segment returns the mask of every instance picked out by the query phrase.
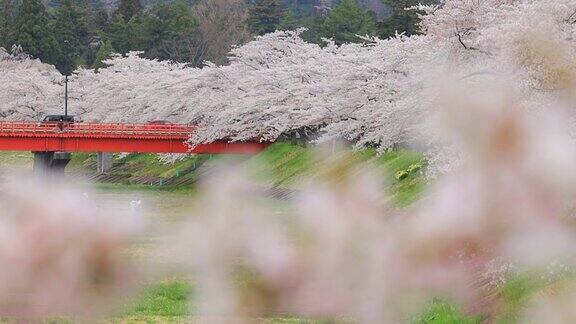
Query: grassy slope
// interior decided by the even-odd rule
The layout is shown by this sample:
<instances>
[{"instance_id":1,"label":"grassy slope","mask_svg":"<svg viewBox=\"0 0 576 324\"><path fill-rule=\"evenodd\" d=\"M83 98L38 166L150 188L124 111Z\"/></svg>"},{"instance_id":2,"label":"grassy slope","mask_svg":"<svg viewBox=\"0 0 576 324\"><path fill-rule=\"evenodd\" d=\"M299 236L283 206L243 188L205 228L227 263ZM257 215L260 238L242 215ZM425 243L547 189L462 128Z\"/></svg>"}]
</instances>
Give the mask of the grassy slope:
<instances>
[{"instance_id":1,"label":"grassy slope","mask_svg":"<svg viewBox=\"0 0 576 324\"><path fill-rule=\"evenodd\" d=\"M482 317L478 316L465 316L452 305L441 301L433 301L430 305L423 313L416 318L413 322L419 324L478 324L482 323Z\"/></svg>"},{"instance_id":2,"label":"grassy slope","mask_svg":"<svg viewBox=\"0 0 576 324\"><path fill-rule=\"evenodd\" d=\"M132 154L114 160L114 166L109 177L100 178L98 186L105 189L149 189L175 191L186 191L191 189L199 176L196 170L203 165L213 165L227 158L223 156L194 155L174 163L168 164L161 162L155 154ZM265 151L245 162L251 169L256 170L256 177L274 186L290 187L298 184L300 178L305 175L311 176L315 174L316 160L312 149L294 145L280 143L272 146ZM398 171L405 170L414 164L421 162L422 158L419 154L407 151L400 151L388 152L378 156L374 150L364 150L353 153L354 158L360 161L371 161L378 167L382 168L383 173L390 179L391 189L391 197L397 202L403 205L408 204L418 197L423 188L424 181L418 172L410 174L407 178L400 181L394 178ZM72 155L72 159L67 168L67 173L89 176L95 176L96 154L77 153ZM0 166L23 168L28 169L32 167L32 154L28 152L0 152Z\"/></svg>"},{"instance_id":3,"label":"grassy slope","mask_svg":"<svg viewBox=\"0 0 576 324\"><path fill-rule=\"evenodd\" d=\"M379 155L375 150L366 149L361 151L353 152L350 158L351 163L360 162L368 162L381 171L384 179L388 179L391 200L403 206L410 204L419 197L423 190L425 185L422 169L410 172L401 180L396 177L397 173L401 171L407 171L411 166L424 164L422 155L416 152L404 150L387 152ZM251 167L258 170L257 176L266 179L274 185L288 187L297 186L304 175L311 179L321 171L322 165L317 164L320 158L315 157L313 149L282 143L272 146L251 161Z\"/></svg>"},{"instance_id":4,"label":"grassy slope","mask_svg":"<svg viewBox=\"0 0 576 324\"><path fill-rule=\"evenodd\" d=\"M111 320L114 323L161 323L186 322L191 314L190 310L189 299L193 296L191 286L184 280L173 280L159 283L150 287L137 299L133 305L130 305L125 313ZM433 301L428 308L410 322L417 324L477 324L482 323L482 316L465 316L455 307L451 304L440 301ZM299 318L269 318L257 320L258 322L265 323L335 323L332 321L325 321L311 320Z\"/></svg>"},{"instance_id":5,"label":"grassy slope","mask_svg":"<svg viewBox=\"0 0 576 324\"><path fill-rule=\"evenodd\" d=\"M124 156L116 155L114 159L113 168L105 175L96 176L97 186L106 189L125 189L136 190L145 189L175 191L185 191L190 189L192 184L197 181L198 176L195 170L211 158L205 155L194 155L172 163L164 163L154 154L131 154ZM74 173L89 177L95 177L96 161L96 154L74 154L72 160L67 168L67 172L74 174Z\"/></svg>"},{"instance_id":6,"label":"grassy slope","mask_svg":"<svg viewBox=\"0 0 576 324\"><path fill-rule=\"evenodd\" d=\"M115 155L114 164L114 171L128 173L133 176L138 177L160 177L167 178L174 177L183 172L198 165L208 158L200 155L195 155L173 163L164 163L154 154L131 154L126 156ZM93 173L96 162L96 154L76 153L73 156L68 168L74 171L88 173Z\"/></svg>"},{"instance_id":7,"label":"grassy slope","mask_svg":"<svg viewBox=\"0 0 576 324\"><path fill-rule=\"evenodd\" d=\"M189 313L189 300L193 290L186 280L172 279L158 283L147 288L137 300L131 305L127 306L125 313L112 320L112 322L171 322L178 322L183 320Z\"/></svg>"}]
</instances>

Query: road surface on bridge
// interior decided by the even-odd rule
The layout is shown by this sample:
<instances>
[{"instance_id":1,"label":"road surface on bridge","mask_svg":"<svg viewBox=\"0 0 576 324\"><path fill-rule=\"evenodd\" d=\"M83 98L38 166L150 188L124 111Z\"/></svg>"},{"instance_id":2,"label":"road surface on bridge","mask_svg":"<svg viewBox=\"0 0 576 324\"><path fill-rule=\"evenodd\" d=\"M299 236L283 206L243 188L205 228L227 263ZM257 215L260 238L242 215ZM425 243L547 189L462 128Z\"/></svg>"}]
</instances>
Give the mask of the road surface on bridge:
<instances>
[{"instance_id":1,"label":"road surface on bridge","mask_svg":"<svg viewBox=\"0 0 576 324\"><path fill-rule=\"evenodd\" d=\"M0 151L63 152L115 152L138 153L184 153L207 154L252 154L262 151L269 144L257 141L233 142L221 140L206 144L201 144L191 148L186 142L197 127L189 125L173 124L155 124L89 123L78 122L72 123L44 122L15 122L1 121L0 126Z\"/></svg>"}]
</instances>

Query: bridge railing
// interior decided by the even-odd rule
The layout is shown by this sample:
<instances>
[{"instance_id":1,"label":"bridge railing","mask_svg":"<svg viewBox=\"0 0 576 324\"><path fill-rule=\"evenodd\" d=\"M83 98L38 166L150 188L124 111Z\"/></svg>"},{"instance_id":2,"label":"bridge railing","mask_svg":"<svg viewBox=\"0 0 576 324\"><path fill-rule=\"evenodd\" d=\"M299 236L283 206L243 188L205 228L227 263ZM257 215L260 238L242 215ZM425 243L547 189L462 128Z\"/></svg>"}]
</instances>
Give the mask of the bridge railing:
<instances>
[{"instance_id":1,"label":"bridge railing","mask_svg":"<svg viewBox=\"0 0 576 324\"><path fill-rule=\"evenodd\" d=\"M65 122L28 122L6 121L0 121L0 136L15 135L31 135L35 134L42 135L52 134L61 135L87 136L108 135L113 135L154 136L186 137L195 131L196 127L192 125L175 124L133 123L93 123L77 122L73 123Z\"/></svg>"}]
</instances>

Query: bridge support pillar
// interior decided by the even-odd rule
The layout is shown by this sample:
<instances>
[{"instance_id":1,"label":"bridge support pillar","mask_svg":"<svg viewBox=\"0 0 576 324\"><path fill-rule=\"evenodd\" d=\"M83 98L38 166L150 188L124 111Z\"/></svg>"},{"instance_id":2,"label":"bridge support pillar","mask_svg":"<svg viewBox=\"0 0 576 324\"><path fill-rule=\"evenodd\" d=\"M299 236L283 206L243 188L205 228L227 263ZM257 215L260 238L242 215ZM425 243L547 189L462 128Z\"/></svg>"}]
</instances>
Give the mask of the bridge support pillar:
<instances>
[{"instance_id":1,"label":"bridge support pillar","mask_svg":"<svg viewBox=\"0 0 576 324\"><path fill-rule=\"evenodd\" d=\"M33 167L34 173L41 176L54 175L63 175L65 167L69 162L71 158L71 154L63 152L33 152L34 156L34 162Z\"/></svg>"},{"instance_id":2,"label":"bridge support pillar","mask_svg":"<svg viewBox=\"0 0 576 324\"><path fill-rule=\"evenodd\" d=\"M97 172L100 174L105 173L111 169L113 164L113 157L112 153L101 152L97 152Z\"/></svg>"}]
</instances>

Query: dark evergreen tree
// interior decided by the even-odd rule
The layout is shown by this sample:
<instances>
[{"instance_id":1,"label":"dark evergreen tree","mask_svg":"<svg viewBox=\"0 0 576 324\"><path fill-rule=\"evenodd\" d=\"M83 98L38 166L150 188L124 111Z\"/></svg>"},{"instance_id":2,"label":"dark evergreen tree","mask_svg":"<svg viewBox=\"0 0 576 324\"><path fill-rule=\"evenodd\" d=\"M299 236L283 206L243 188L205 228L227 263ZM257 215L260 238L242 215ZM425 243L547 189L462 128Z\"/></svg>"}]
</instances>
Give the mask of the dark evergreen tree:
<instances>
[{"instance_id":1,"label":"dark evergreen tree","mask_svg":"<svg viewBox=\"0 0 576 324\"><path fill-rule=\"evenodd\" d=\"M147 16L144 22L145 52L147 57L165 60L170 60L184 62L194 62L194 53L191 52L190 40L197 32L198 23L191 7L185 1L177 1L171 4L164 4L155 6L151 11L151 14Z\"/></svg>"},{"instance_id":2,"label":"dark evergreen tree","mask_svg":"<svg viewBox=\"0 0 576 324\"><path fill-rule=\"evenodd\" d=\"M115 15L113 18L105 34L107 39L111 41L112 47L119 53L124 54L130 51L139 51L144 50L145 37L143 31L142 32L143 25L140 17L136 16L129 20L127 20L121 15Z\"/></svg>"},{"instance_id":3,"label":"dark evergreen tree","mask_svg":"<svg viewBox=\"0 0 576 324\"><path fill-rule=\"evenodd\" d=\"M88 43L89 37L86 21L86 14L85 10L76 5L70 0L62 0L61 5L56 11L54 17L54 34L59 46L58 60L55 63L56 66L63 74L68 75L80 64L81 55L86 51Z\"/></svg>"},{"instance_id":4,"label":"dark evergreen tree","mask_svg":"<svg viewBox=\"0 0 576 324\"><path fill-rule=\"evenodd\" d=\"M393 11L392 15L384 19L378 26L378 33L381 38L388 38L393 36L397 33L404 34L408 36L420 33L419 24L420 20L416 11L412 10L404 10L406 8L417 5L420 3L425 4L438 3L438 0L382 0L383 2L391 7Z\"/></svg>"},{"instance_id":5,"label":"dark evergreen tree","mask_svg":"<svg viewBox=\"0 0 576 324\"><path fill-rule=\"evenodd\" d=\"M93 5L88 6L87 11L87 25L91 35L95 35L100 34L108 27L109 17L102 3L98 3Z\"/></svg>"},{"instance_id":6,"label":"dark evergreen tree","mask_svg":"<svg viewBox=\"0 0 576 324\"><path fill-rule=\"evenodd\" d=\"M131 20L132 18L141 14L143 10L143 8L142 4L140 0L121 0L119 5L117 9L114 14L117 15L122 15L122 16L127 22Z\"/></svg>"},{"instance_id":7,"label":"dark evergreen tree","mask_svg":"<svg viewBox=\"0 0 576 324\"><path fill-rule=\"evenodd\" d=\"M287 9L284 13L280 20L278 25L278 29L283 30L293 30L299 27L299 23L292 9Z\"/></svg>"},{"instance_id":8,"label":"dark evergreen tree","mask_svg":"<svg viewBox=\"0 0 576 324\"><path fill-rule=\"evenodd\" d=\"M323 28L324 18L320 16L308 16L310 17L301 18L298 22L298 27L303 27L307 29L300 35L305 41L318 44L324 44L323 37L325 37L325 32Z\"/></svg>"},{"instance_id":9,"label":"dark evergreen tree","mask_svg":"<svg viewBox=\"0 0 576 324\"><path fill-rule=\"evenodd\" d=\"M317 4L317 0L285 0L285 4L288 9L292 11L297 19L312 17L316 11L315 8Z\"/></svg>"},{"instance_id":10,"label":"dark evergreen tree","mask_svg":"<svg viewBox=\"0 0 576 324\"><path fill-rule=\"evenodd\" d=\"M335 8L329 14L322 25L325 36L332 38L337 44L341 44L349 42L359 42L363 41L356 35L366 36L364 35L374 36L376 33L376 23L374 15L368 11L363 9L355 0L342 0L342 2Z\"/></svg>"},{"instance_id":11,"label":"dark evergreen tree","mask_svg":"<svg viewBox=\"0 0 576 324\"><path fill-rule=\"evenodd\" d=\"M10 50L12 33L13 25L13 9L12 0L0 0L0 47L4 47L5 49Z\"/></svg>"},{"instance_id":12,"label":"dark evergreen tree","mask_svg":"<svg viewBox=\"0 0 576 324\"><path fill-rule=\"evenodd\" d=\"M108 15L102 4L98 2L93 4L91 0L86 6L86 22L88 33L88 43L86 48L81 57L83 62L86 66L92 66L94 63L99 50L104 44L105 32L108 27Z\"/></svg>"},{"instance_id":13,"label":"dark evergreen tree","mask_svg":"<svg viewBox=\"0 0 576 324\"><path fill-rule=\"evenodd\" d=\"M284 14L283 6L281 0L257 0L249 7L249 18L248 23L250 28L253 33L260 35L273 32L277 29Z\"/></svg>"},{"instance_id":14,"label":"dark evergreen tree","mask_svg":"<svg viewBox=\"0 0 576 324\"><path fill-rule=\"evenodd\" d=\"M13 32L12 43L21 45L24 51L34 57L38 58L47 63L55 64L58 58L58 44L55 38L49 22L49 17L43 4L38 0L23 0L16 18Z\"/></svg>"}]
</instances>

